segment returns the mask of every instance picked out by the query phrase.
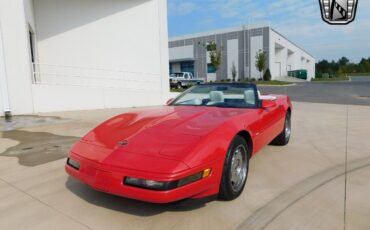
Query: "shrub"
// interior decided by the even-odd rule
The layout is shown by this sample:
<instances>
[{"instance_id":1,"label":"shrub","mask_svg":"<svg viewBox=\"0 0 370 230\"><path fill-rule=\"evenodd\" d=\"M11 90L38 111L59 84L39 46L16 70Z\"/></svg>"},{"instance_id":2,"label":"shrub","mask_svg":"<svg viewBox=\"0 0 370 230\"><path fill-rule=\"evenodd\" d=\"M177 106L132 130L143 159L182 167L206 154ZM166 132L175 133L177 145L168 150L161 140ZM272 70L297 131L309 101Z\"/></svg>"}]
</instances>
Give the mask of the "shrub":
<instances>
[{"instance_id":1,"label":"shrub","mask_svg":"<svg viewBox=\"0 0 370 230\"><path fill-rule=\"evenodd\" d=\"M271 79L271 73L269 69L268 67L263 76L263 80L266 81L270 81Z\"/></svg>"}]
</instances>

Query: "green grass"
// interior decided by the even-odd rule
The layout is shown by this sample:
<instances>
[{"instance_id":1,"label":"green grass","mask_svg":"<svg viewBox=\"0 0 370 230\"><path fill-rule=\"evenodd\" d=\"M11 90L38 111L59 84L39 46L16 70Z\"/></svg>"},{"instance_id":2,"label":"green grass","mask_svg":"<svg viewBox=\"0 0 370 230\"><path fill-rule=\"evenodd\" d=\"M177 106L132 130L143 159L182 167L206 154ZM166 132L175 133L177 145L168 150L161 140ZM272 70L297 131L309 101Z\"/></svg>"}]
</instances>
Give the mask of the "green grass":
<instances>
[{"instance_id":1,"label":"green grass","mask_svg":"<svg viewBox=\"0 0 370 230\"><path fill-rule=\"evenodd\" d=\"M271 80L273 81L263 81L251 82L256 84L259 85L267 85L280 86L291 85L295 83L290 82L275 80Z\"/></svg>"},{"instance_id":2,"label":"green grass","mask_svg":"<svg viewBox=\"0 0 370 230\"><path fill-rule=\"evenodd\" d=\"M180 93L185 91L186 89L183 88L179 89L175 88L171 88L170 91L171 92L180 92Z\"/></svg>"},{"instance_id":3,"label":"green grass","mask_svg":"<svg viewBox=\"0 0 370 230\"><path fill-rule=\"evenodd\" d=\"M348 81L349 79L349 78L345 76L341 77L327 78L317 78L310 80L313 81L317 82L324 81Z\"/></svg>"}]
</instances>

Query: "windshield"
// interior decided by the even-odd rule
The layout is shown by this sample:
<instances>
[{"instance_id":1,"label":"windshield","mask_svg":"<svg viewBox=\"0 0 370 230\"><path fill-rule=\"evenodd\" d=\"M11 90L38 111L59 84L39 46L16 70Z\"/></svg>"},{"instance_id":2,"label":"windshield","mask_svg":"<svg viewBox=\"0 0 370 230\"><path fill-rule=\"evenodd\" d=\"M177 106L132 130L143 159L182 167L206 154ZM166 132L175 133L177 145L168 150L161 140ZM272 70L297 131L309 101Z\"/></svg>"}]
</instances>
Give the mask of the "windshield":
<instances>
[{"instance_id":1,"label":"windshield","mask_svg":"<svg viewBox=\"0 0 370 230\"><path fill-rule=\"evenodd\" d=\"M258 104L257 95L257 90L255 85L249 84L208 84L204 85L197 85L186 91L177 98L175 100L171 105L180 106L180 105L187 106L212 106L217 107L240 108L256 108Z\"/></svg>"},{"instance_id":2,"label":"windshield","mask_svg":"<svg viewBox=\"0 0 370 230\"><path fill-rule=\"evenodd\" d=\"M176 78L177 77L183 77L184 74L182 73L173 73L169 76Z\"/></svg>"}]
</instances>

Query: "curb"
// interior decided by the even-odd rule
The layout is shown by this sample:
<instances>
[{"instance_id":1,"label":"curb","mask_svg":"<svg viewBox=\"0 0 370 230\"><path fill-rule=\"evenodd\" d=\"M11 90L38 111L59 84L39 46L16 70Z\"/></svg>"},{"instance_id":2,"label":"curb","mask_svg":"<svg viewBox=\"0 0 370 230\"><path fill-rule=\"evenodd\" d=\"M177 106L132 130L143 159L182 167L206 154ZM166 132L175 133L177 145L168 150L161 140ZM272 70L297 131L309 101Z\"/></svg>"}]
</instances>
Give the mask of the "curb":
<instances>
[{"instance_id":1,"label":"curb","mask_svg":"<svg viewBox=\"0 0 370 230\"><path fill-rule=\"evenodd\" d=\"M257 84L258 87L265 87L263 86L270 87L288 87L295 86L298 84L294 83L292 84L278 85L272 85L260 84L262 85Z\"/></svg>"}]
</instances>

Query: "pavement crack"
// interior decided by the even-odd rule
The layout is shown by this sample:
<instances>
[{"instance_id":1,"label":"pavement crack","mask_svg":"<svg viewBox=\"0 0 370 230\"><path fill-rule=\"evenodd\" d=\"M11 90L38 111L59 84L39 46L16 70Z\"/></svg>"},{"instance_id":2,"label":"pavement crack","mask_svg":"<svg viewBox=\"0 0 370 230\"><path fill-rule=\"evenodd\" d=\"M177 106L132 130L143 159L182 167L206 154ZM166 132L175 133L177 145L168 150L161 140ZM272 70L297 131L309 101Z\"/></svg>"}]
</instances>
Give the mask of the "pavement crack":
<instances>
[{"instance_id":1,"label":"pavement crack","mask_svg":"<svg viewBox=\"0 0 370 230\"><path fill-rule=\"evenodd\" d=\"M346 165L342 164L329 169L314 175L304 180L293 186L289 189L282 193L278 196L259 209L247 218L243 223L239 225L237 229L246 229L250 230L259 229L264 229L273 221L277 218L285 211L312 192L333 180L345 174L345 166ZM370 166L370 157L348 162L347 169L347 174L363 168Z\"/></svg>"}]
</instances>

